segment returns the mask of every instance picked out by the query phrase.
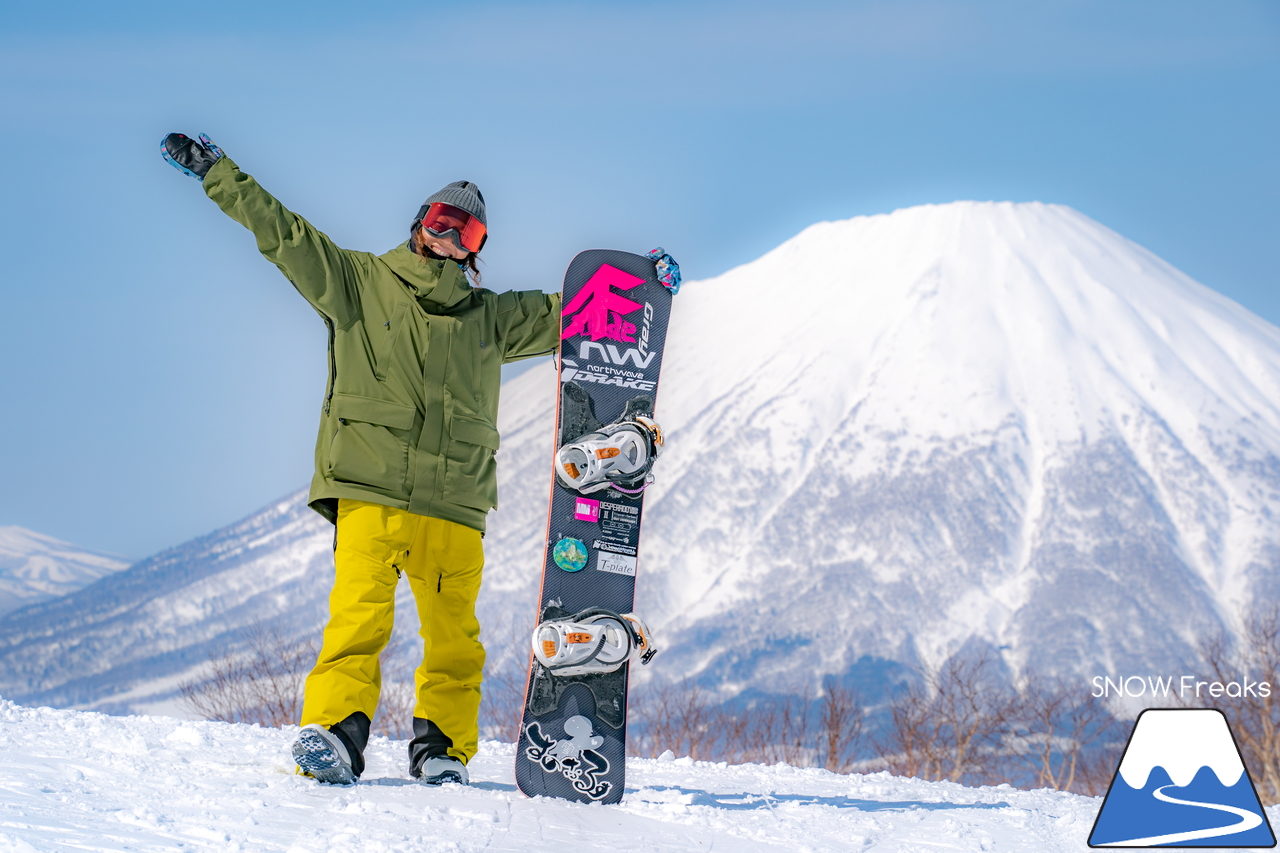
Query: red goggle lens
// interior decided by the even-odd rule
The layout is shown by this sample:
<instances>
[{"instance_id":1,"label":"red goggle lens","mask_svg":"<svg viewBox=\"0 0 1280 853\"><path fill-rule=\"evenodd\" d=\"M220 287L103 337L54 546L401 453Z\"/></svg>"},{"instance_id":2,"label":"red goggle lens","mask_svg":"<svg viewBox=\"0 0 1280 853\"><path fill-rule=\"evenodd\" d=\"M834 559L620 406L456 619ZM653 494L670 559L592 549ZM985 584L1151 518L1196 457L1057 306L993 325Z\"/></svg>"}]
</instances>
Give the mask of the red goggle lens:
<instances>
[{"instance_id":1,"label":"red goggle lens","mask_svg":"<svg viewBox=\"0 0 1280 853\"><path fill-rule=\"evenodd\" d=\"M484 243L487 233L485 224L465 210L443 202L437 202L430 205L426 214L421 221L422 226L434 236L443 237L453 232L455 242L468 252L478 252Z\"/></svg>"}]
</instances>

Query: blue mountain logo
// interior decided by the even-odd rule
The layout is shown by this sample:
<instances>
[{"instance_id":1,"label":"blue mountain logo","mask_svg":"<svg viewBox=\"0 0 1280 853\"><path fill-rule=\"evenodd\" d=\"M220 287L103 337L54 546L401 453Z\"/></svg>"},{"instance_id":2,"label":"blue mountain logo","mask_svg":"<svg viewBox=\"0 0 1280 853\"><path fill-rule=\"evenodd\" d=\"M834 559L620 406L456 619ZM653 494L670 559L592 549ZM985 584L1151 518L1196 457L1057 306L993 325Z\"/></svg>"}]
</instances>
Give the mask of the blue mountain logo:
<instances>
[{"instance_id":1,"label":"blue mountain logo","mask_svg":"<svg viewBox=\"0 0 1280 853\"><path fill-rule=\"evenodd\" d=\"M1216 848L1275 847L1276 840L1224 715L1216 709L1147 709L1140 714L1089 838L1089 847L1212 847Z\"/></svg>"}]
</instances>

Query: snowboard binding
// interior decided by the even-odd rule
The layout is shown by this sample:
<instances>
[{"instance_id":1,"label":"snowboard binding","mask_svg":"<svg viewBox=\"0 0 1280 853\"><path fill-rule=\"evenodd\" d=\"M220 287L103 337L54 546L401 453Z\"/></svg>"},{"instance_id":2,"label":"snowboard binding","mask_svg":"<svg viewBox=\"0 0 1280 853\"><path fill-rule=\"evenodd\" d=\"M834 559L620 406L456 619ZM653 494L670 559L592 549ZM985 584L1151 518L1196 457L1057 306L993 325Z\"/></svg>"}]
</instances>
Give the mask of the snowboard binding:
<instances>
[{"instance_id":1,"label":"snowboard binding","mask_svg":"<svg viewBox=\"0 0 1280 853\"><path fill-rule=\"evenodd\" d=\"M636 659L647 665L657 651L652 642L652 635L645 623L634 614L618 614L602 608L591 608L566 618L546 619L536 627L531 638L534 658L554 676L572 676L612 673L631 660Z\"/></svg>"},{"instance_id":2,"label":"snowboard binding","mask_svg":"<svg viewBox=\"0 0 1280 853\"><path fill-rule=\"evenodd\" d=\"M562 390L562 431L555 467L558 481L567 488L585 495L611 488L626 495L639 495L653 480L651 468L665 446L662 428L652 418L652 397L640 396L629 401L621 417L613 423L604 426L595 418L588 395L577 383L567 382Z\"/></svg>"},{"instance_id":3,"label":"snowboard binding","mask_svg":"<svg viewBox=\"0 0 1280 853\"><path fill-rule=\"evenodd\" d=\"M643 415L635 415L633 419L615 423L581 436L560 448L556 458L556 473L563 485L585 496L611 487L625 493L638 493L654 480L650 470L663 448L663 436L661 428L655 421Z\"/></svg>"}]
</instances>

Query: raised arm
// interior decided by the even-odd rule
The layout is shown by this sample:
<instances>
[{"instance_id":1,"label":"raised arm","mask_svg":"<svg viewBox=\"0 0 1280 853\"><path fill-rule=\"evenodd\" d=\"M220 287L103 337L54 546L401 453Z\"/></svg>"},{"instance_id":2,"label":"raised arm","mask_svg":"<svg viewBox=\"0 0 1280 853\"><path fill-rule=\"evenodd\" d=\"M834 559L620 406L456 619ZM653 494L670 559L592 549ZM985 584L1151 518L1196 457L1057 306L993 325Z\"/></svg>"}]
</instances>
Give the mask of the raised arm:
<instances>
[{"instance_id":1,"label":"raised arm","mask_svg":"<svg viewBox=\"0 0 1280 853\"><path fill-rule=\"evenodd\" d=\"M539 291L509 292L499 294L499 331L505 344L503 360L509 362L554 352L559 346L561 327L561 298L559 293L547 294Z\"/></svg>"},{"instance_id":2,"label":"raised arm","mask_svg":"<svg viewBox=\"0 0 1280 853\"><path fill-rule=\"evenodd\" d=\"M352 254L338 247L325 235L301 217L287 209L202 135L199 142L178 134L170 134L162 144L163 157L178 169L202 182L205 192L226 213L254 233L259 251L279 268L295 287L318 311L342 327L358 315L360 278Z\"/></svg>"}]
</instances>

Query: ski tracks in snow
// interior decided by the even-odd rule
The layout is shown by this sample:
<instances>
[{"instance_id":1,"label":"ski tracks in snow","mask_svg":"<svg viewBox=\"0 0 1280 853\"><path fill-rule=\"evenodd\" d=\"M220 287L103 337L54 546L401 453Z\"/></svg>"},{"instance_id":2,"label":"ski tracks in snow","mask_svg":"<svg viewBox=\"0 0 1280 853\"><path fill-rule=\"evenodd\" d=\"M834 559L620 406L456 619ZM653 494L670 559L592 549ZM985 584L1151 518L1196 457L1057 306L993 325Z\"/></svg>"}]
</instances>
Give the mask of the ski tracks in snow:
<instances>
[{"instance_id":1,"label":"ski tracks in snow","mask_svg":"<svg viewBox=\"0 0 1280 853\"><path fill-rule=\"evenodd\" d=\"M174 851L449 851L453 853L691 851L816 853L820 851L1027 851L1058 853L1083 850L1099 801L1050 791L1023 792L1006 788L973 788L879 775L845 775L791 767L629 759L627 795L619 806L586 805L519 795L513 783L514 746L486 741L471 766L474 785L428 788L407 777L406 744L378 737L370 742L364 779L354 787L328 787L293 774L288 749L295 731L153 717L114 717L85 712L24 708L0 699L0 850Z\"/></svg>"}]
</instances>

